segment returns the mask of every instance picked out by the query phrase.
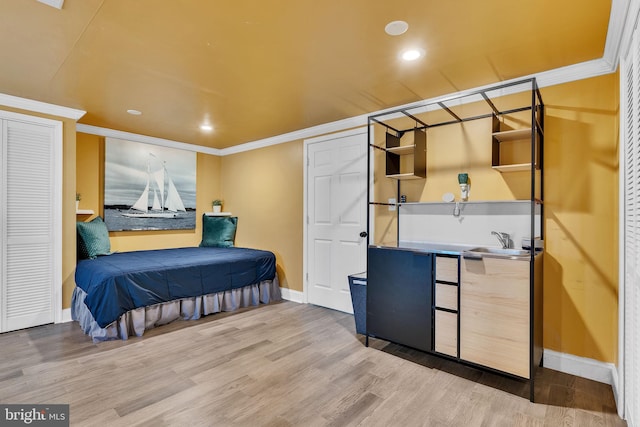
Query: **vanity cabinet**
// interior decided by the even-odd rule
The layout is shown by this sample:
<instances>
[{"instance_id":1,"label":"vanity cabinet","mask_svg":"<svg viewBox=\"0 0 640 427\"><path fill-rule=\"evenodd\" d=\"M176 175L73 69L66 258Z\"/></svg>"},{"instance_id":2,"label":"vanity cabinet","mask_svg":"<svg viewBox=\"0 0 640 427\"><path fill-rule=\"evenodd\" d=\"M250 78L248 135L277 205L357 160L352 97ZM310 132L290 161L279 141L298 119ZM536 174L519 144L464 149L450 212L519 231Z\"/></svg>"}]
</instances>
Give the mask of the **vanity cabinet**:
<instances>
[{"instance_id":1,"label":"vanity cabinet","mask_svg":"<svg viewBox=\"0 0 640 427\"><path fill-rule=\"evenodd\" d=\"M458 301L459 281L458 256L436 255L435 262L434 314L434 351L454 357L458 357Z\"/></svg>"},{"instance_id":2,"label":"vanity cabinet","mask_svg":"<svg viewBox=\"0 0 640 427\"><path fill-rule=\"evenodd\" d=\"M528 379L530 375L530 333L530 259L516 260L484 257L476 259L463 258L461 263L460 328L460 358L464 360Z\"/></svg>"},{"instance_id":3,"label":"vanity cabinet","mask_svg":"<svg viewBox=\"0 0 640 427\"><path fill-rule=\"evenodd\" d=\"M405 249L370 247L368 251L367 292L367 335L405 345L424 351L432 351L432 324L433 254Z\"/></svg>"}]
</instances>

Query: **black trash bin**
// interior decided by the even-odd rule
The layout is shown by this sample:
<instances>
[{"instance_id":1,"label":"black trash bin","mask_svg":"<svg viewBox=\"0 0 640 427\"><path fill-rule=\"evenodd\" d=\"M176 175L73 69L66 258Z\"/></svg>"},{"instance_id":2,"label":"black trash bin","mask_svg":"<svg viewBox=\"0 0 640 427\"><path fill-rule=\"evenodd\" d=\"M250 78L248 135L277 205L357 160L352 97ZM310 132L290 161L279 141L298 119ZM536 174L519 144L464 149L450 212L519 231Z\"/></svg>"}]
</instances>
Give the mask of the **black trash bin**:
<instances>
[{"instance_id":1,"label":"black trash bin","mask_svg":"<svg viewBox=\"0 0 640 427\"><path fill-rule=\"evenodd\" d=\"M356 332L360 334L366 334L366 295L367 277L366 272L350 275L348 277L350 290L356 328Z\"/></svg>"}]
</instances>

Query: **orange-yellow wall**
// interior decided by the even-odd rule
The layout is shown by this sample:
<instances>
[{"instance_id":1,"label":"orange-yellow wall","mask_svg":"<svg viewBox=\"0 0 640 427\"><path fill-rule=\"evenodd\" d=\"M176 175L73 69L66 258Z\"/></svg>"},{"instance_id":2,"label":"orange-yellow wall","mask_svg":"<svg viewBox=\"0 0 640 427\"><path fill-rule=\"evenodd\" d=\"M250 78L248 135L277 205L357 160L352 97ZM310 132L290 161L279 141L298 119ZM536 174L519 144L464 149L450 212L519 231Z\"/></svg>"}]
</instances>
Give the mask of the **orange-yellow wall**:
<instances>
[{"instance_id":1,"label":"orange-yellow wall","mask_svg":"<svg viewBox=\"0 0 640 427\"><path fill-rule=\"evenodd\" d=\"M303 144L301 140L222 157L221 166L222 193L225 204L224 208L239 217L236 245L270 250L276 254L278 274L282 287L302 291L303 247Z\"/></svg>"},{"instance_id":2,"label":"orange-yellow wall","mask_svg":"<svg viewBox=\"0 0 640 427\"><path fill-rule=\"evenodd\" d=\"M618 309L618 216L619 84L618 73L546 88L541 91L546 105L545 130L545 209L546 251L544 261L544 347L550 349L612 363L617 363Z\"/></svg>"},{"instance_id":3,"label":"orange-yellow wall","mask_svg":"<svg viewBox=\"0 0 640 427\"><path fill-rule=\"evenodd\" d=\"M62 216L62 294L63 308L69 308L71 297L75 284L74 278L76 259L75 214L75 192L76 172L75 167L68 167L75 164L76 150L76 123L74 120L43 114L0 106L2 110L61 121L63 124L63 163Z\"/></svg>"},{"instance_id":4,"label":"orange-yellow wall","mask_svg":"<svg viewBox=\"0 0 640 427\"><path fill-rule=\"evenodd\" d=\"M400 180L400 194L406 195L408 202L442 202L442 196L446 193L452 193L460 201L459 173L467 173L470 180L470 188L469 201L522 200L529 200L531 189L530 171L502 173L492 168L492 117L432 128L427 130L427 179ZM375 244L393 246L397 244L397 212L389 212L386 206L377 206L375 210L375 232L372 239ZM387 202L388 198L397 198L397 180L384 177L385 165L385 153L380 150L374 150L375 173L374 182L374 197L376 202ZM512 114L504 122L504 130L530 128L531 112ZM483 102L458 106L455 112L464 117L471 117L485 114L489 111L487 104ZM523 92L511 97L507 108L521 107L531 104L531 92ZM376 146L384 148L386 128L381 125L374 125L374 141ZM516 163L528 162L530 158L530 145L525 141L517 141L514 145L525 156ZM401 171L406 172L413 170L413 156L404 156L401 160ZM420 116L428 123L433 123L450 121L452 117L445 113L439 117ZM536 172L536 197L540 199L540 174ZM407 133L402 139L402 144L412 145L411 133ZM407 122L397 126L397 128L407 128ZM409 136L408 142L403 140Z\"/></svg>"},{"instance_id":5,"label":"orange-yellow wall","mask_svg":"<svg viewBox=\"0 0 640 427\"><path fill-rule=\"evenodd\" d=\"M110 239L113 251L123 251L190 246L197 246L201 239L201 213L212 210L211 203L216 197L224 200L223 208L239 218L235 245L270 250L276 254L280 286L302 291L302 213L303 209L302 140L257 150L221 157L197 153L197 218L195 230L120 232L110 232ZM78 133L76 170L79 178L76 188L81 195L80 209L93 209L97 216L102 210L103 190L104 138L93 135ZM94 216L80 216L79 220L91 220Z\"/></svg>"},{"instance_id":6,"label":"orange-yellow wall","mask_svg":"<svg viewBox=\"0 0 640 427\"><path fill-rule=\"evenodd\" d=\"M546 249L544 264L544 348L613 363L617 363L618 199L618 75L611 75L545 88L541 91L546 105L545 128L545 215ZM237 245L272 250L277 256L281 286L302 292L303 240L303 141L292 142L222 157L198 154L198 214L209 209L211 200L218 197L224 199L224 209L239 217ZM468 169L472 182L472 199L491 199L496 190L500 199L519 198L520 178L501 176L498 172L475 170L469 156L462 156L450 147L441 151L428 145L430 156L427 183L436 185L419 188L420 198L437 200L444 191L456 192L457 168ZM78 188L89 205L81 204L82 208L98 209L98 200L90 194L100 192L96 170L100 168L99 137L78 134ZM199 227L194 233L165 232L111 233L114 250L126 250L197 245L201 236ZM486 133L485 124L465 125L464 138L476 132ZM65 183L66 195L72 202L74 189ZM469 152L483 158L489 154ZM458 162L447 169L447 161ZM435 135L427 139L435 144ZM447 149L453 158L447 159Z\"/></svg>"},{"instance_id":7,"label":"orange-yellow wall","mask_svg":"<svg viewBox=\"0 0 640 427\"><path fill-rule=\"evenodd\" d=\"M546 108L545 121L544 164L545 190L544 197L545 239L544 270L544 348L613 363L617 363L618 273L618 158L619 86L617 73L604 76L546 88L541 91ZM460 197L456 174L467 171L471 180L471 200L501 200L528 199L530 195L530 176L528 172L501 173L491 169L491 119L483 119L462 124L429 129L427 137L427 180L401 181L401 194L406 194L409 201L440 201L443 193L451 192ZM377 209L375 242L381 244L396 243L395 216L382 207ZM376 176L376 196L380 202L395 196L395 181ZM376 171L384 172L384 155L376 149ZM376 127L376 145L384 146L384 129Z\"/></svg>"}]
</instances>

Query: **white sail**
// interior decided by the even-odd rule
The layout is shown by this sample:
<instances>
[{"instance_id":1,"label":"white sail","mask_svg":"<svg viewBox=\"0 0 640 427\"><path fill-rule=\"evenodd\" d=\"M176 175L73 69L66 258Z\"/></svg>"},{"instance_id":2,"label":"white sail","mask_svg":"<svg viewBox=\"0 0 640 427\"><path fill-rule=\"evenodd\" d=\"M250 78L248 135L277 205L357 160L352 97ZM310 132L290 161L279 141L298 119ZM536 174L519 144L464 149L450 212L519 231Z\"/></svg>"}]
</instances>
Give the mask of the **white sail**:
<instances>
[{"instance_id":1,"label":"white sail","mask_svg":"<svg viewBox=\"0 0 640 427\"><path fill-rule=\"evenodd\" d=\"M174 212L179 211L186 211L185 207L179 194L171 178L167 174L168 182L168 188L166 202L166 206L167 210Z\"/></svg>"},{"instance_id":2,"label":"white sail","mask_svg":"<svg viewBox=\"0 0 640 427\"><path fill-rule=\"evenodd\" d=\"M158 190L160 194L160 204L161 208L158 209L163 209L165 206L164 187L165 189L165 178L164 173L165 171L163 166L162 168L152 174L158 187Z\"/></svg>"},{"instance_id":3,"label":"white sail","mask_svg":"<svg viewBox=\"0 0 640 427\"><path fill-rule=\"evenodd\" d=\"M153 193L154 197L153 198L153 204L151 209L156 211L161 210L162 210L162 207L158 198L156 190L154 188Z\"/></svg>"},{"instance_id":4,"label":"white sail","mask_svg":"<svg viewBox=\"0 0 640 427\"><path fill-rule=\"evenodd\" d=\"M123 216L134 218L178 218L180 214L174 213L179 211L186 212L183 202L174 184L163 165L160 169L154 172L150 172L150 163L147 164L147 181L146 186L142 194L131 208L141 212L132 212L122 213ZM154 196L152 208L153 212L149 212L149 191L151 188ZM158 188L150 187L152 181ZM165 198L165 182L167 185L167 192ZM171 211L166 213L165 209ZM150 155L155 158L153 154Z\"/></svg>"},{"instance_id":5,"label":"white sail","mask_svg":"<svg viewBox=\"0 0 640 427\"><path fill-rule=\"evenodd\" d=\"M139 210L137 211L147 212L148 210L148 200L149 186L149 182L147 179L147 183L145 188L142 194L137 201L133 204L132 209Z\"/></svg>"}]
</instances>

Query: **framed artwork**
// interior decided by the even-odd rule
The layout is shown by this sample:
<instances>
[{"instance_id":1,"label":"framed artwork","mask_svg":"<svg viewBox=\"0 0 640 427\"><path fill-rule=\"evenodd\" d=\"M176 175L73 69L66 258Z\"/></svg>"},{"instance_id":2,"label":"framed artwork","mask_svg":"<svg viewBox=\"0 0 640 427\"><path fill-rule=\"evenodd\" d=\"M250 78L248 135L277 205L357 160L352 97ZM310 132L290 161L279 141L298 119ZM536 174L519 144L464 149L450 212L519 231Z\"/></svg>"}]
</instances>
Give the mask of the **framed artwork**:
<instances>
[{"instance_id":1,"label":"framed artwork","mask_svg":"<svg viewBox=\"0 0 640 427\"><path fill-rule=\"evenodd\" d=\"M195 229L196 203L196 152L113 138L106 138L105 149L104 212L105 223L110 231Z\"/></svg>"}]
</instances>

